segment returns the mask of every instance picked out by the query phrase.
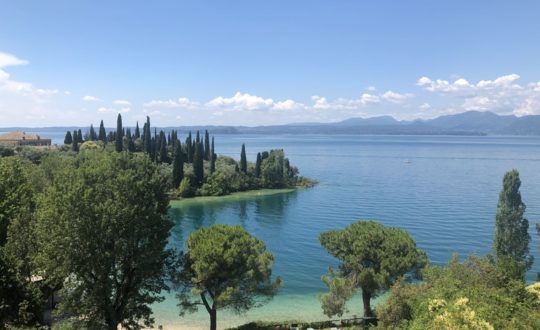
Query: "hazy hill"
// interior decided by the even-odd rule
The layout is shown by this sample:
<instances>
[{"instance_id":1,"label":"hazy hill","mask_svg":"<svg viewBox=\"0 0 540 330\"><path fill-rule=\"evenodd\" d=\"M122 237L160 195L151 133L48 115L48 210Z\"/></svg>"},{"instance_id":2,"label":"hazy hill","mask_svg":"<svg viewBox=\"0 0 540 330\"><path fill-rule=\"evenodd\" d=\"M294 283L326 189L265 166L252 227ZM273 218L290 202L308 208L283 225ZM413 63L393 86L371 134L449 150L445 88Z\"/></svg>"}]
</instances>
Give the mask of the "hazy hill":
<instances>
[{"instance_id":1,"label":"hazy hill","mask_svg":"<svg viewBox=\"0 0 540 330\"><path fill-rule=\"evenodd\" d=\"M215 134L341 134L374 134L397 135L484 135L488 134L499 135L540 135L540 115L518 117L511 115L503 116L490 112L469 111L463 113L442 116L428 120L399 121L390 116L383 116L367 118L352 118L333 123L302 123L283 125L249 127L245 126L193 126L165 127L164 130L177 129L183 132L188 131L202 131L206 129ZM1 128L0 131L22 130L46 132L74 130L79 127L68 127L30 128L17 127L19 128ZM80 127L84 131L88 127Z\"/></svg>"}]
</instances>

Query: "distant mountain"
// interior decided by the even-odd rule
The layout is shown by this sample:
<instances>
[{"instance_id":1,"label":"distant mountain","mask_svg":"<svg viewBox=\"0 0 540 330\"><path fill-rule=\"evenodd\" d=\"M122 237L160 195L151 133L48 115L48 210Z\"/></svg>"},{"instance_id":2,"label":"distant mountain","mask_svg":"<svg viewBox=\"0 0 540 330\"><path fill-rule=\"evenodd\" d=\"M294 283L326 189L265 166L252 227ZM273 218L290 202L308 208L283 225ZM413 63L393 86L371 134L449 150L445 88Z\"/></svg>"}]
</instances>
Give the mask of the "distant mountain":
<instances>
[{"instance_id":1,"label":"distant mountain","mask_svg":"<svg viewBox=\"0 0 540 330\"><path fill-rule=\"evenodd\" d=\"M427 124L435 127L440 127L445 129L465 131L477 131L487 133L496 132L514 123L517 118L516 116L500 116L491 112L470 111L458 114L442 116L431 120L426 121Z\"/></svg>"},{"instance_id":2,"label":"distant mountain","mask_svg":"<svg viewBox=\"0 0 540 330\"><path fill-rule=\"evenodd\" d=\"M377 134L400 135L485 135L489 134L508 135L540 135L540 116L533 116L517 117L512 115L502 116L489 112L471 111L452 115L447 115L428 120L399 121L390 116L386 116L367 118L352 118L334 123L310 123L270 126L248 127L236 127L237 133L263 133L270 134L274 133L295 134Z\"/></svg>"},{"instance_id":3,"label":"distant mountain","mask_svg":"<svg viewBox=\"0 0 540 330\"><path fill-rule=\"evenodd\" d=\"M540 115L518 117L511 115L503 116L490 112L469 111L463 113L442 116L428 120L399 121L390 116L383 116L367 118L352 118L333 123L301 123L282 125L249 127L243 126L197 126L165 127L164 130L178 129L182 131L202 131L206 129L215 134L355 134L408 135L485 135L489 134L496 135L540 135ZM80 128L74 127L21 128L2 128L0 131L8 131L12 130L50 132L61 130L67 131ZM84 131L87 127L79 127Z\"/></svg>"}]
</instances>

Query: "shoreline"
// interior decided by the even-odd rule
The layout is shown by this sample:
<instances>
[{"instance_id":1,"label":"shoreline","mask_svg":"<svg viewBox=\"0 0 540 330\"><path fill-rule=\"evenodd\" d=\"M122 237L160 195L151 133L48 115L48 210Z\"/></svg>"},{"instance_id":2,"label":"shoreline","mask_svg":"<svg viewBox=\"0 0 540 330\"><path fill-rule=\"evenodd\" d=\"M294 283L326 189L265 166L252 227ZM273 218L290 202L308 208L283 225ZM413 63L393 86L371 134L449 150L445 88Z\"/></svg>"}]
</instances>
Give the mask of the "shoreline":
<instances>
[{"instance_id":1,"label":"shoreline","mask_svg":"<svg viewBox=\"0 0 540 330\"><path fill-rule=\"evenodd\" d=\"M296 187L292 188L265 189L250 190L239 192L235 192L227 195L217 196L199 196L187 198L175 199L171 199L169 203L170 207L179 207L184 204L204 202L229 201L227 200L233 201L238 199L255 198L262 196L268 196L277 194L290 193L294 192L300 189L300 187Z\"/></svg>"}]
</instances>

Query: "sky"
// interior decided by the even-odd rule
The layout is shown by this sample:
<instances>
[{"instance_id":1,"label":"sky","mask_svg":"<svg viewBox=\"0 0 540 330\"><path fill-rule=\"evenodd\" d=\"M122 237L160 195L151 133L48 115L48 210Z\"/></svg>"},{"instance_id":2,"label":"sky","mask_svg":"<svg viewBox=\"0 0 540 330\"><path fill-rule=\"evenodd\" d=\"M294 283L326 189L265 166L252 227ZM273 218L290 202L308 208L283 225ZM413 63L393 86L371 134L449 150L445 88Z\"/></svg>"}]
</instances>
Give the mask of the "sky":
<instances>
[{"instance_id":1,"label":"sky","mask_svg":"<svg viewBox=\"0 0 540 330\"><path fill-rule=\"evenodd\" d=\"M264 125L307 122L332 122L354 117L392 116L398 119L428 118L474 110L521 116L540 113L540 1L453 0L449 1L385 1L306 0L154 1L44 0L0 1L0 127L86 126L103 119L108 127L115 127L117 114L121 112L125 126L150 117L154 126L209 125Z\"/></svg>"}]
</instances>

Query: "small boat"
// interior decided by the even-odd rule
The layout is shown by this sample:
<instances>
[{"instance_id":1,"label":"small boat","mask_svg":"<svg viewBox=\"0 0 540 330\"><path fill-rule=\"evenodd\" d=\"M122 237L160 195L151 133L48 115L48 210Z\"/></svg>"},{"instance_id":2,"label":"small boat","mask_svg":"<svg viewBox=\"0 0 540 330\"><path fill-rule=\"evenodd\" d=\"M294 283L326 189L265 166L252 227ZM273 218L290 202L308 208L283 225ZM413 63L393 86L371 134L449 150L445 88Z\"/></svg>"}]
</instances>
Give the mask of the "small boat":
<instances>
[{"instance_id":1,"label":"small boat","mask_svg":"<svg viewBox=\"0 0 540 330\"><path fill-rule=\"evenodd\" d=\"M411 164L411 161L408 159L407 159L403 162L406 164Z\"/></svg>"}]
</instances>

